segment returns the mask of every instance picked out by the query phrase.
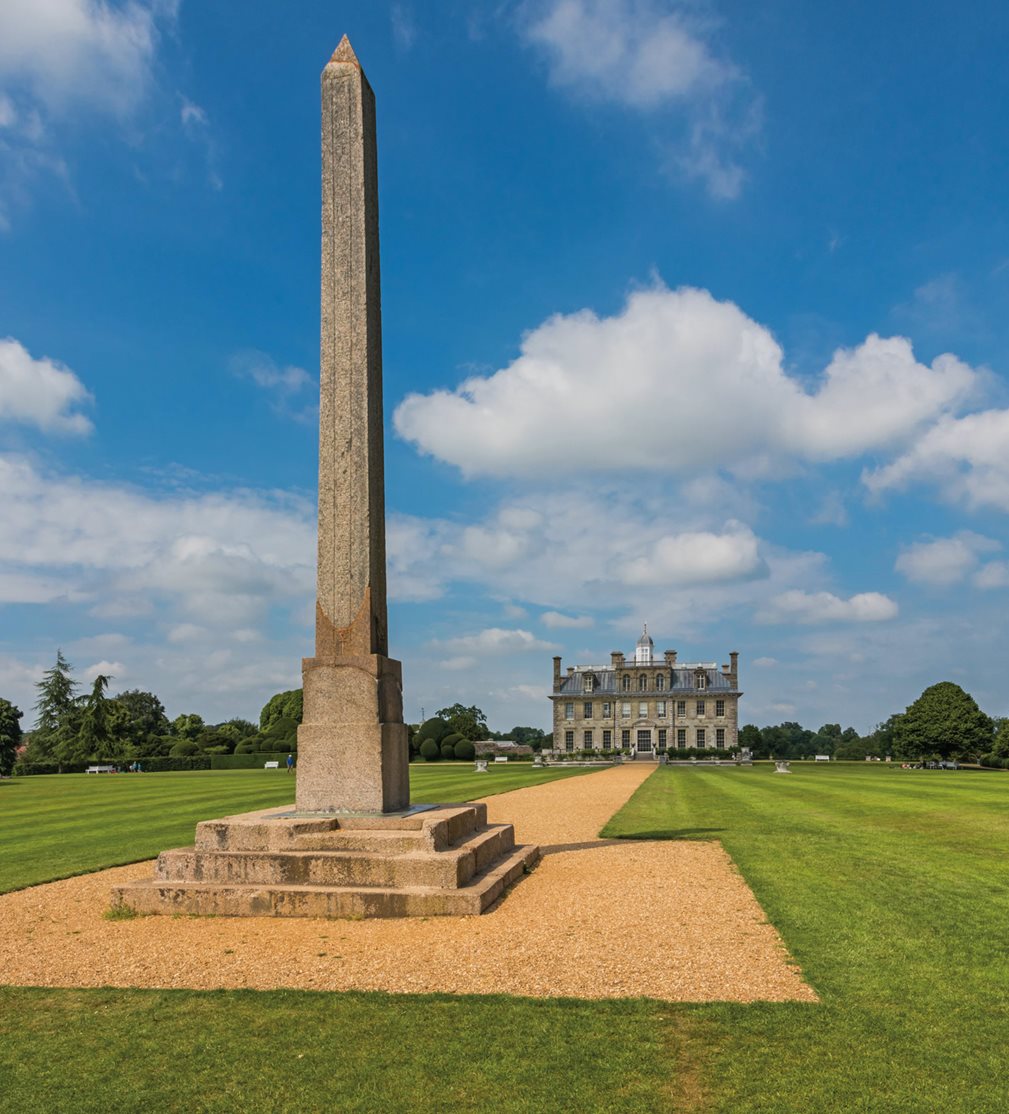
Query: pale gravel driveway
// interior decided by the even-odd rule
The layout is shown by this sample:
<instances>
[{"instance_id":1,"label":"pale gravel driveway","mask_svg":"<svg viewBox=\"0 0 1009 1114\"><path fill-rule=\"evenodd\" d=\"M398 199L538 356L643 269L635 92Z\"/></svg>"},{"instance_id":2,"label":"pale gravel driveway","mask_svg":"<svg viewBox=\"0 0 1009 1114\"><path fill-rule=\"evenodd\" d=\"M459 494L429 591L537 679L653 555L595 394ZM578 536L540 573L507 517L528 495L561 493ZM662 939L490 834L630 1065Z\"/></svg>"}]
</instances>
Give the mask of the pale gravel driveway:
<instances>
[{"instance_id":1,"label":"pale gravel driveway","mask_svg":"<svg viewBox=\"0 0 1009 1114\"><path fill-rule=\"evenodd\" d=\"M545 852L543 863L483 917L353 921L307 919L154 917L109 922L102 917L114 882L151 875L152 864L144 862L0 896L0 983L11 985L360 990L467 993L590 998L644 996L675 1001L817 1000L726 853L714 842L598 841L597 832L655 768L650 764L632 764L486 798L491 820L513 822L519 842L539 842Z\"/></svg>"}]
</instances>

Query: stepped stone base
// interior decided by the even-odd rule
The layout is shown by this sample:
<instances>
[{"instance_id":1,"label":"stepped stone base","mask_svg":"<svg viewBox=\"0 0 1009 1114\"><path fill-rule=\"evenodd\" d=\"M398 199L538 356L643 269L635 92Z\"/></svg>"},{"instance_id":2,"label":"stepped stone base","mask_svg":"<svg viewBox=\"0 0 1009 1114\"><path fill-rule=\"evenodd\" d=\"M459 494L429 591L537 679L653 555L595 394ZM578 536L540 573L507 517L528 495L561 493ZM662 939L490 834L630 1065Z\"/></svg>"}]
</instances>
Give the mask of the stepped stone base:
<instances>
[{"instance_id":1,"label":"stepped stone base","mask_svg":"<svg viewBox=\"0 0 1009 1114\"><path fill-rule=\"evenodd\" d=\"M383 917L481 914L540 858L538 846L516 846L511 824L489 825L483 803L412 809L396 815L317 815L265 810L198 823L194 847L164 851L158 858L153 879L136 881L113 888L112 905L145 914L189 914L235 916Z\"/></svg>"}]
</instances>

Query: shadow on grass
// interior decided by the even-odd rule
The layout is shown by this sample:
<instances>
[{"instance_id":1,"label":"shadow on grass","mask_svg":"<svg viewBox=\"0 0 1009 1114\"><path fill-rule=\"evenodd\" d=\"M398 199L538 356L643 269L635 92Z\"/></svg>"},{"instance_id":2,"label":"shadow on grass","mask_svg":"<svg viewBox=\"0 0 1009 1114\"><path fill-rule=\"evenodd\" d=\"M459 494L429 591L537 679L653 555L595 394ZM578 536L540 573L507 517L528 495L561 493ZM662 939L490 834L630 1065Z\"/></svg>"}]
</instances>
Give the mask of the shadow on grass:
<instances>
[{"instance_id":1,"label":"shadow on grass","mask_svg":"<svg viewBox=\"0 0 1009 1114\"><path fill-rule=\"evenodd\" d=\"M652 831L641 831L618 836L613 839L605 841L610 843L622 841L645 840L710 840L716 838L717 834L725 831L726 829L714 827L710 828L693 828L671 829Z\"/></svg>"}]
</instances>

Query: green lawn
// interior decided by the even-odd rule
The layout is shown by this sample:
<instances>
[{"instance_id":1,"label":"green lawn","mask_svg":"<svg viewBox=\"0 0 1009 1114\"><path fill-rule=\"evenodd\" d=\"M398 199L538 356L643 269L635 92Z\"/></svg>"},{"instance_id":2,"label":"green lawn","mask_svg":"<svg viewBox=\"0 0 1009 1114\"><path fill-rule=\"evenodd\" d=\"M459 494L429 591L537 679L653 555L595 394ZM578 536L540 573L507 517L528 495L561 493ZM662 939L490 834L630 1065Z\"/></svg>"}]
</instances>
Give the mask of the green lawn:
<instances>
[{"instance_id":1,"label":"green lawn","mask_svg":"<svg viewBox=\"0 0 1009 1114\"><path fill-rule=\"evenodd\" d=\"M717 1050L704 1055L700 1073L708 1088L710 1109L737 1113L755 1111L887 1111L974 1114L1009 1111L1009 947L1009 778L999 773L908 771L877 766L841 765L824 768L793 763L791 775L776 775L767 765L748 769L660 769L605 829L606 835L721 839L822 999L821 1004L681 1007L680 1014L698 1042Z\"/></svg>"},{"instance_id":2,"label":"green lawn","mask_svg":"<svg viewBox=\"0 0 1009 1114\"><path fill-rule=\"evenodd\" d=\"M907 771L875 765L795 765L786 777L763 765L750 769L659 769L610 823L605 835L722 840L821 997L820 1004L676 1005L645 1001L584 1002L296 992L78 991L0 988L0 1110L119 1111L377 1111L620 1112L699 1111L836 1114L1001 1114L1009 1109L1009 946L1009 775ZM419 767L416 795L462 796L433 781L467 773ZM254 791L275 788L268 775L240 772L234 785L250 787L236 807L255 807ZM0 813L9 809L13 784L0 786ZM508 769L489 776L530 775L533 771ZM533 937L529 947L557 946Z\"/></svg>"},{"instance_id":3,"label":"green lawn","mask_svg":"<svg viewBox=\"0 0 1009 1114\"><path fill-rule=\"evenodd\" d=\"M294 778L285 771L239 770L131 775L49 775L0 781L0 893L42 882L154 857L166 848L191 844L198 820L291 803L294 795ZM587 770L535 769L529 763L493 766L484 774L476 774L472 767L436 764L411 767L411 799L418 803L461 801L583 773Z\"/></svg>"}]
</instances>

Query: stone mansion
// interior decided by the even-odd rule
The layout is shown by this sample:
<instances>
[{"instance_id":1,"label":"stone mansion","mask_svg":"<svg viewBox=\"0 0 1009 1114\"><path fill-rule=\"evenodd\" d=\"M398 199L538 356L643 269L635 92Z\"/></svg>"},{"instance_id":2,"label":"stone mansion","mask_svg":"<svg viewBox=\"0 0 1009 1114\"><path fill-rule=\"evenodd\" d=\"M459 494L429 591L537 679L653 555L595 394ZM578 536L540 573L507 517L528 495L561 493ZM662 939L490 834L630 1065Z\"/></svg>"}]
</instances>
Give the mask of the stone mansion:
<instances>
[{"instance_id":1,"label":"stone mansion","mask_svg":"<svg viewBox=\"0 0 1009 1114\"><path fill-rule=\"evenodd\" d=\"M631 749L637 755L652 757L670 750L701 747L734 750L737 746L738 716L738 652L731 652L729 664L677 662L677 651L664 651L661 662L654 657L654 643L645 628L630 662L622 652L612 652L609 666L570 666L563 675L560 656L553 659L553 747L557 751Z\"/></svg>"}]
</instances>

